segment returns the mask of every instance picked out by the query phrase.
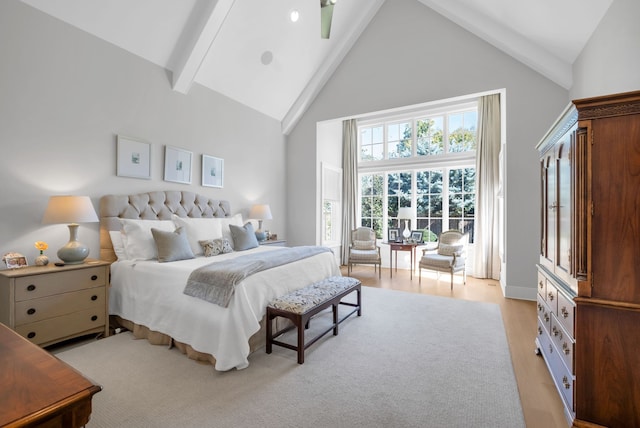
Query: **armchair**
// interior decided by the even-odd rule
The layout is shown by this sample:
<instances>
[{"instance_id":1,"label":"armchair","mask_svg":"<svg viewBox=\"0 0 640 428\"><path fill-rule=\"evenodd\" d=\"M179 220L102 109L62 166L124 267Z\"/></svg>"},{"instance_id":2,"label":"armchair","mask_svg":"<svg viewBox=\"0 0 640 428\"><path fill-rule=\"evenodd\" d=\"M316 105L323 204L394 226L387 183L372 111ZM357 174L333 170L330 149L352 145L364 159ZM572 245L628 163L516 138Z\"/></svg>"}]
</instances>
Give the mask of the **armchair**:
<instances>
[{"instance_id":1,"label":"armchair","mask_svg":"<svg viewBox=\"0 0 640 428\"><path fill-rule=\"evenodd\" d=\"M351 275L352 269L354 264L374 264L374 269L378 269L379 279L381 276L381 261L380 248L377 244L377 239L375 231L373 229L366 227L360 227L351 231L351 241L349 250L348 269L348 275Z\"/></svg>"},{"instance_id":2,"label":"armchair","mask_svg":"<svg viewBox=\"0 0 640 428\"><path fill-rule=\"evenodd\" d=\"M450 230L441 233L438 240L438 246L435 253L428 253L429 250L423 250L423 254L419 263L419 283L421 283L421 277L422 269L433 270L438 272L446 272L450 273L451 279L451 291L453 288L453 276L455 272L463 271L463 284L466 284L466 248L468 241L468 235L455 230Z\"/></svg>"}]
</instances>

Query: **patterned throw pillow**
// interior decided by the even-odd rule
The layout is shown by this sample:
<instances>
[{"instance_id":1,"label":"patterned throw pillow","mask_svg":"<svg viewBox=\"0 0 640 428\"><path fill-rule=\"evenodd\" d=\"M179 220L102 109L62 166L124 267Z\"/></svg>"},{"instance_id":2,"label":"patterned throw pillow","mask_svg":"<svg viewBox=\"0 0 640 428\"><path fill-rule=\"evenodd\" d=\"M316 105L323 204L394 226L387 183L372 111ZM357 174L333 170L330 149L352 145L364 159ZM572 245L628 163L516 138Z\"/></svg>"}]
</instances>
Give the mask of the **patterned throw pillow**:
<instances>
[{"instance_id":1,"label":"patterned throw pillow","mask_svg":"<svg viewBox=\"0 0 640 428\"><path fill-rule=\"evenodd\" d=\"M455 244L451 245L449 244L439 243L437 252L439 255L448 256L453 256L455 252L456 253L458 253L464 248L463 244Z\"/></svg>"},{"instance_id":2,"label":"patterned throw pillow","mask_svg":"<svg viewBox=\"0 0 640 428\"><path fill-rule=\"evenodd\" d=\"M452 244L454 245L444 244L440 243L439 245L438 243L438 253L442 256L453 256L453 253L457 253L461 251L464 247L464 245L460 244Z\"/></svg>"},{"instance_id":3,"label":"patterned throw pillow","mask_svg":"<svg viewBox=\"0 0 640 428\"><path fill-rule=\"evenodd\" d=\"M353 243L353 248L357 250L371 250L375 249L375 242L373 241L366 241L354 240Z\"/></svg>"},{"instance_id":4,"label":"patterned throw pillow","mask_svg":"<svg viewBox=\"0 0 640 428\"><path fill-rule=\"evenodd\" d=\"M225 238L220 239L200 240L199 242L203 249L205 257L215 256L220 254L229 253L233 251L229 241Z\"/></svg>"}]
</instances>

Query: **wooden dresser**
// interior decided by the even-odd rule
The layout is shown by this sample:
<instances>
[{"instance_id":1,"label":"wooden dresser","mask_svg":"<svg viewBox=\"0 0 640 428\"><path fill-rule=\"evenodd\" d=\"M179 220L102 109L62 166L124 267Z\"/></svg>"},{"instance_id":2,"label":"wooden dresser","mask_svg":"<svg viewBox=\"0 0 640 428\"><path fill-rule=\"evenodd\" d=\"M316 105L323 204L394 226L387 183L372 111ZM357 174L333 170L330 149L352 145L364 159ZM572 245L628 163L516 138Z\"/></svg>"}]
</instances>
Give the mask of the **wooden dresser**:
<instances>
[{"instance_id":1,"label":"wooden dresser","mask_svg":"<svg viewBox=\"0 0 640 428\"><path fill-rule=\"evenodd\" d=\"M0 427L25 427L72 428L85 426L90 417L92 396L102 389L85 378L73 368L0 323Z\"/></svg>"},{"instance_id":2,"label":"wooden dresser","mask_svg":"<svg viewBox=\"0 0 640 428\"><path fill-rule=\"evenodd\" d=\"M573 101L539 144L541 180L541 240L538 270L538 333L536 344L545 360L564 403L568 422L576 427L640 427L640 91Z\"/></svg>"},{"instance_id":3,"label":"wooden dresser","mask_svg":"<svg viewBox=\"0 0 640 428\"><path fill-rule=\"evenodd\" d=\"M110 263L97 260L89 260L85 263L60 267L50 264L46 266L34 266L0 271L0 321L34 343L43 347L64 340L92 333L101 333L108 336L108 291Z\"/></svg>"}]
</instances>

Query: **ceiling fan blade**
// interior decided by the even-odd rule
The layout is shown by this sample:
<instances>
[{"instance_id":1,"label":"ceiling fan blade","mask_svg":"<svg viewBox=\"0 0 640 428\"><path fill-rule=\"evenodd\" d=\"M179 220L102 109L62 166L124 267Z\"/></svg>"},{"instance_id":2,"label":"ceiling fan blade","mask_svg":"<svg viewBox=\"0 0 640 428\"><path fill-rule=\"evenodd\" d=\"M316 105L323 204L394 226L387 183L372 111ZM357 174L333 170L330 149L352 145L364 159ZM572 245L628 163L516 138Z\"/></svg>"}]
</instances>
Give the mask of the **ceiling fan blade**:
<instances>
[{"instance_id":1,"label":"ceiling fan blade","mask_svg":"<svg viewBox=\"0 0 640 428\"><path fill-rule=\"evenodd\" d=\"M331 25L333 12L335 3L338 0L320 0L321 12L321 38L328 39L330 35Z\"/></svg>"}]
</instances>

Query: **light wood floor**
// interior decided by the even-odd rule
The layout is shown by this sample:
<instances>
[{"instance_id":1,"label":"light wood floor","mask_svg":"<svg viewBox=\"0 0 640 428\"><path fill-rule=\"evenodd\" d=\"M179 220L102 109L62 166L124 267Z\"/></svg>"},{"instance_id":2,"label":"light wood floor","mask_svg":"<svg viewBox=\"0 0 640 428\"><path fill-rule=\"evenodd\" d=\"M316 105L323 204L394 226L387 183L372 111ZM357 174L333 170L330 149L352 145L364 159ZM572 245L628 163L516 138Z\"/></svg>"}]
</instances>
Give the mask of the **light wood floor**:
<instances>
[{"instance_id":1,"label":"light wood floor","mask_svg":"<svg viewBox=\"0 0 640 428\"><path fill-rule=\"evenodd\" d=\"M441 273L439 281L435 273L423 271L422 284L419 286L417 274L411 280L409 270L394 270L392 280L388 269L382 269L382 278L379 279L372 266L354 266L352 276L362 281L363 285L375 287L475 301L495 303L500 306L510 350L526 425L529 428L567 428L568 424L564 416L562 402L544 362L543 358L535 354L536 320L536 302L504 298L497 281L468 277L466 285L462 285L462 276L458 273L454 278L454 288L451 292L449 276ZM343 268L343 275L347 274L346 268Z\"/></svg>"}]
</instances>

